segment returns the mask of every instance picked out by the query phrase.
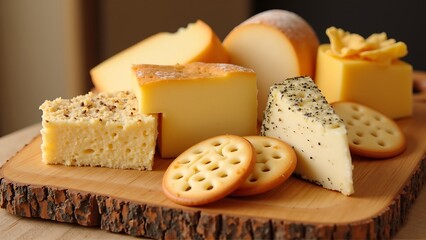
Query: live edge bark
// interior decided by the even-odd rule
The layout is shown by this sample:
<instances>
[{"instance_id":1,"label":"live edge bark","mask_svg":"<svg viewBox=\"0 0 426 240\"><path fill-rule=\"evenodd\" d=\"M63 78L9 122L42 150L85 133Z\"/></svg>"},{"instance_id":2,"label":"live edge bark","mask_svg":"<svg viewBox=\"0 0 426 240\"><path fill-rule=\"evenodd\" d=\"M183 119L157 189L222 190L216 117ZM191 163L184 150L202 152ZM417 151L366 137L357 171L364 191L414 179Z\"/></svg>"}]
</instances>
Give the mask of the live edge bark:
<instances>
[{"instance_id":1,"label":"live edge bark","mask_svg":"<svg viewBox=\"0 0 426 240\"><path fill-rule=\"evenodd\" d=\"M233 216L216 213L208 213L196 210L186 210L170 208L156 205L136 203L101 195L43 186L24 185L10 181L4 178L0 179L0 207L6 209L9 213L24 217L36 217L60 222L75 223L85 226L98 226L105 230L137 236L158 239L302 239L387 239L395 235L405 220L408 212L426 180L426 155L425 155L411 178L401 192L385 210L373 218L345 225L339 224L309 224L272 219L240 216Z\"/></svg>"}]
</instances>

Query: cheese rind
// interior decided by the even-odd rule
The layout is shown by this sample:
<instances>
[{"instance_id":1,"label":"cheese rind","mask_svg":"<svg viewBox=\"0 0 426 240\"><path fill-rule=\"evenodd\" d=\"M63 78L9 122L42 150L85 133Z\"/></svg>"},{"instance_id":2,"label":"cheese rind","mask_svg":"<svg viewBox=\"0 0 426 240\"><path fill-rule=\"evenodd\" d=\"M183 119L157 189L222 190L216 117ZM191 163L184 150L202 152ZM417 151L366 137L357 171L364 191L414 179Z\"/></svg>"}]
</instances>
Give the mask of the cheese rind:
<instances>
[{"instance_id":1,"label":"cheese rind","mask_svg":"<svg viewBox=\"0 0 426 240\"><path fill-rule=\"evenodd\" d=\"M380 64L380 63L356 59L343 59L332 56L326 53L330 49L330 45L324 44L319 47L318 52L315 82L326 98L331 103L341 101L350 101L359 103L365 105L378 111L393 119L405 117L412 115L412 83L412 66L400 60L396 60L389 64Z\"/></svg>"},{"instance_id":2,"label":"cheese rind","mask_svg":"<svg viewBox=\"0 0 426 240\"><path fill-rule=\"evenodd\" d=\"M211 137L224 134L230 134L242 136L247 135L255 135L257 131L257 99L256 74L250 69L228 64L191 63L184 65L167 66L153 65L136 65L132 67L134 89L139 101L139 110L143 113L160 113L160 131L158 144L161 156L165 158L171 158L175 157L194 144Z\"/></svg>"},{"instance_id":3,"label":"cheese rind","mask_svg":"<svg viewBox=\"0 0 426 240\"><path fill-rule=\"evenodd\" d=\"M258 113L258 118L260 122L263 116L270 87L275 83L281 81L285 78L304 75L314 76L316 54L319 42L315 33L309 24L302 18L296 14L288 11L275 9L266 11L253 16L234 28L224 39L223 44L229 53L232 63L254 69L258 76L258 88L259 92L258 97L259 106Z\"/></svg>"},{"instance_id":4,"label":"cheese rind","mask_svg":"<svg viewBox=\"0 0 426 240\"><path fill-rule=\"evenodd\" d=\"M271 87L264 119L262 123L261 131L261 135L278 138L286 142L293 147L297 155L298 163L294 172L303 178L314 182L328 189L339 191L346 195L350 195L354 193L352 175L352 162L348 144L346 128L341 118L337 115L316 86L310 77L298 77L296 78L289 78L280 83L275 84Z\"/></svg>"},{"instance_id":5,"label":"cheese rind","mask_svg":"<svg viewBox=\"0 0 426 240\"><path fill-rule=\"evenodd\" d=\"M94 85L98 91L105 92L111 92L123 90L131 90L130 69L133 64L157 64L164 65L183 64L191 62L214 62L225 63L229 61L229 57L220 40L211 28L207 24L200 20L190 24L185 28L181 28L175 33L171 33L161 32L149 37L138 43L118 53L91 69L90 74Z\"/></svg>"},{"instance_id":6,"label":"cheese rind","mask_svg":"<svg viewBox=\"0 0 426 240\"><path fill-rule=\"evenodd\" d=\"M70 99L64 99L58 98L52 101L46 101L39 107L43 111L42 120L42 161L48 164L61 164L69 166L84 166L147 170L152 170L157 136L157 116L140 114L137 110L137 100L133 93L128 92L106 93L94 94L90 93Z\"/></svg>"}]
</instances>

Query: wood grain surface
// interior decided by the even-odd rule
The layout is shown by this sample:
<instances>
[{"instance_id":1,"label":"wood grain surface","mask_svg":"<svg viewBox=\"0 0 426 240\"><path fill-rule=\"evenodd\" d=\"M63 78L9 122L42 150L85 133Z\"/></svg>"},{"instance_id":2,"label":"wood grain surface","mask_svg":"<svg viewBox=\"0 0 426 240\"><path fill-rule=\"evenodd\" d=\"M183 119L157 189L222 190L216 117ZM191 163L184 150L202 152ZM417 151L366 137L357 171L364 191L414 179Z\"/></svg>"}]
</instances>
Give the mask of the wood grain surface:
<instances>
[{"instance_id":1,"label":"wood grain surface","mask_svg":"<svg viewBox=\"0 0 426 240\"><path fill-rule=\"evenodd\" d=\"M36 138L3 166L0 171L1 177L0 205L15 215L48 219L66 222L74 222L87 226L99 225L104 229L115 232L122 232L132 235L159 238L172 238L179 232L195 237L231 237L258 236L265 238L308 236L336 237L340 236L379 237L393 236L399 229L425 180L425 173L426 127L426 104L415 103L413 117L399 120L398 123L407 136L408 146L403 154L394 158L379 160L366 159L354 156L354 172L355 194L349 198L339 193L327 190L296 178L292 178L277 189L255 197L233 198L229 197L209 205L197 208L182 207L171 202L161 192L161 177L170 160L156 159L154 170L150 172L83 167L70 167L45 165L41 162L40 137Z\"/></svg>"}]
</instances>

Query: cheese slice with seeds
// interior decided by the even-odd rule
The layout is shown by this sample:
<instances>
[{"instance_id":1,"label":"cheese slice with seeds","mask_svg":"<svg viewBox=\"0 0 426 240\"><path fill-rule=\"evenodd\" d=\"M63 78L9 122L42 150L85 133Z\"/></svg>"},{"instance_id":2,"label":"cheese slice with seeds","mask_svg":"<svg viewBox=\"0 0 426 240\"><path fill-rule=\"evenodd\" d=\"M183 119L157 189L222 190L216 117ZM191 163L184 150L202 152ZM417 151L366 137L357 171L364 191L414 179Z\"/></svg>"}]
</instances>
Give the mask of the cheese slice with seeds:
<instances>
[{"instance_id":1,"label":"cheese slice with seeds","mask_svg":"<svg viewBox=\"0 0 426 240\"><path fill-rule=\"evenodd\" d=\"M42 161L48 164L61 164L69 166L84 166L147 170L152 170L157 136L157 115L140 114L137 110L137 100L134 94L127 91L122 92L94 94L90 93L69 99L58 98L54 100L45 101L39 108L43 111L42 120L43 128L41 132L43 142L41 146L42 152Z\"/></svg>"},{"instance_id":2,"label":"cheese slice with seeds","mask_svg":"<svg viewBox=\"0 0 426 240\"><path fill-rule=\"evenodd\" d=\"M337 115L321 93L310 77L298 77L296 78L290 78L276 84L271 87L265 112L265 117L262 123L261 131L261 135L278 138L290 144L294 149L297 155L298 161L295 173L306 179L316 183L328 189L339 191L346 195L350 195L354 193L352 174L352 162L347 137L347 132L344 124L341 118Z\"/></svg>"}]
</instances>

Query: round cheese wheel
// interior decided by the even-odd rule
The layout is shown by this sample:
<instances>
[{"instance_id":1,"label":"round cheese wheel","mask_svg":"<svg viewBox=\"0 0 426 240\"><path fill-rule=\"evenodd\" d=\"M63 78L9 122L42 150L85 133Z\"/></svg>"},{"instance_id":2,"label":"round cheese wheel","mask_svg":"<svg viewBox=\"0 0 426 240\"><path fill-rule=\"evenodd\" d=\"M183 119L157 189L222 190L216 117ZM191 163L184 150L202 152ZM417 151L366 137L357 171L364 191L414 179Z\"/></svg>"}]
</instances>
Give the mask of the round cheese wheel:
<instances>
[{"instance_id":1,"label":"round cheese wheel","mask_svg":"<svg viewBox=\"0 0 426 240\"><path fill-rule=\"evenodd\" d=\"M227 50L231 59L231 63L251 68L257 73L258 89L258 121L262 120L268 97L269 89L274 83L279 82L287 78L306 75L314 78L316 55L319 44L317 36L312 28L303 18L292 12L284 10L272 9L253 16L234 28L226 37L222 43Z\"/></svg>"}]
</instances>

